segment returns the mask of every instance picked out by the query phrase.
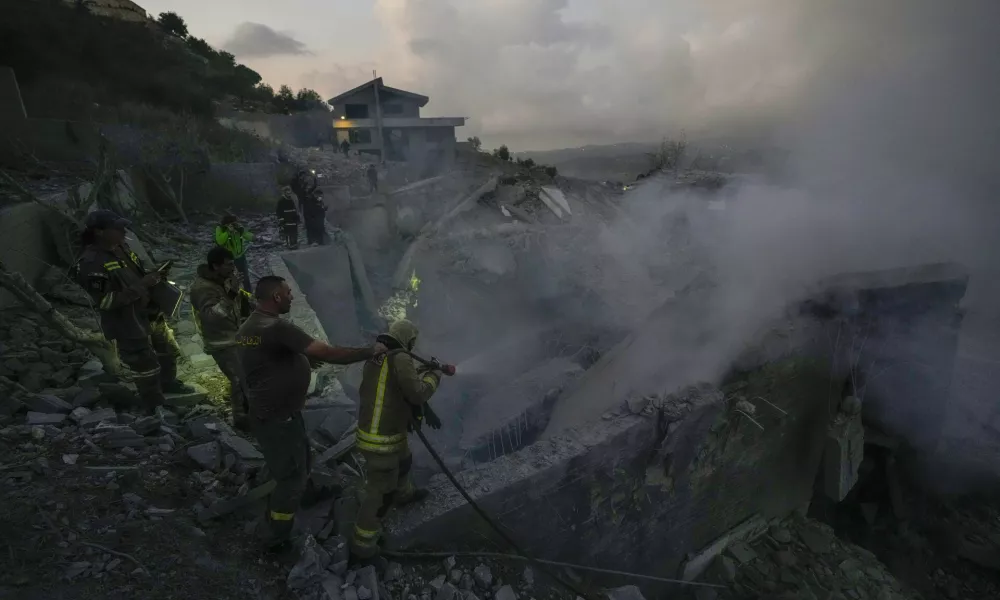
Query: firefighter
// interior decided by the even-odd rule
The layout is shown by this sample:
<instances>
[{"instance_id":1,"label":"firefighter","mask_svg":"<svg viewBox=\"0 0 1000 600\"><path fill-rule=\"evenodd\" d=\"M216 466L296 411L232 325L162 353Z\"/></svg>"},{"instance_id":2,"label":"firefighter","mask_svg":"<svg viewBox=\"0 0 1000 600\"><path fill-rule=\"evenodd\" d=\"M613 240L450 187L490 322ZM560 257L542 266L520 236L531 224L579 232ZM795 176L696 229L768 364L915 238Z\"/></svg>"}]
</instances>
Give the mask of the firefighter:
<instances>
[{"instance_id":1,"label":"firefighter","mask_svg":"<svg viewBox=\"0 0 1000 600\"><path fill-rule=\"evenodd\" d=\"M378 173L377 169L374 164L369 164L366 170L366 175L368 180L371 194L378 191Z\"/></svg>"},{"instance_id":2,"label":"firefighter","mask_svg":"<svg viewBox=\"0 0 1000 600\"><path fill-rule=\"evenodd\" d=\"M246 309L252 305L248 293L241 288L235 274L235 267L232 254L224 248L216 246L208 252L206 263L197 267L197 276L190 289L190 296L196 327L203 340L205 353L212 357L221 371L230 382L230 401L234 427L243 431L248 431L247 415L248 411L235 337L239 327L249 313Z\"/></svg>"},{"instance_id":3,"label":"firefighter","mask_svg":"<svg viewBox=\"0 0 1000 600\"><path fill-rule=\"evenodd\" d=\"M323 200L321 190L315 190L301 202L307 239L307 243L314 245L324 245L326 242L326 232L325 223L327 208Z\"/></svg>"},{"instance_id":4,"label":"firefighter","mask_svg":"<svg viewBox=\"0 0 1000 600\"><path fill-rule=\"evenodd\" d=\"M300 221L292 190L289 186L285 186L282 190L282 194L277 204L276 213L282 238L285 242L287 248L292 249L298 248L298 223Z\"/></svg>"},{"instance_id":5,"label":"firefighter","mask_svg":"<svg viewBox=\"0 0 1000 600\"><path fill-rule=\"evenodd\" d=\"M413 350L418 334L417 326L406 320L399 320L390 325L388 336L380 336L389 350L387 354L376 356L365 363L360 391L361 398L357 436L357 447L365 458L367 477L356 520L351 547L352 560L363 563L373 561L378 554L382 519L392 505L401 506L423 500L428 494L427 490L414 487L410 477L412 456L408 447L407 432L425 422L435 430L441 427L440 421L427 404L440 382L440 373L418 366L408 353Z\"/></svg>"},{"instance_id":6,"label":"firefighter","mask_svg":"<svg viewBox=\"0 0 1000 600\"><path fill-rule=\"evenodd\" d=\"M137 256L125 243L125 230L130 223L110 210L97 210L87 216L82 240L84 248L80 259L73 269L76 280L90 295L99 311L104 336L115 344L120 360L133 371L133 380L145 410L150 413L164 403L164 393L192 393L194 389L176 380L176 360L179 350L162 310L150 300L150 290L161 281L163 274L157 271L148 271Z\"/></svg>"},{"instance_id":7,"label":"firefighter","mask_svg":"<svg viewBox=\"0 0 1000 600\"><path fill-rule=\"evenodd\" d=\"M247 244L253 240L253 234L245 229L239 222L235 215L227 214L221 220L220 224L215 228L214 237L217 245L226 249L233 255L235 265L242 277L242 285L244 289L250 289L251 284L247 260L245 255Z\"/></svg>"},{"instance_id":8,"label":"firefighter","mask_svg":"<svg viewBox=\"0 0 1000 600\"><path fill-rule=\"evenodd\" d=\"M277 485L268 499L266 546L267 550L279 552L289 549L294 516L299 505L307 505L323 498L320 491L310 487L311 452L302 414L311 377L311 361L345 365L364 361L387 351L381 342L367 348L350 348L334 347L313 338L297 326L281 317L290 311L293 295L287 283L279 276L265 276L258 281L255 289L256 309L237 331L236 338L240 361L245 376L250 412L250 427L259 444L269 471Z\"/></svg>"}]
</instances>

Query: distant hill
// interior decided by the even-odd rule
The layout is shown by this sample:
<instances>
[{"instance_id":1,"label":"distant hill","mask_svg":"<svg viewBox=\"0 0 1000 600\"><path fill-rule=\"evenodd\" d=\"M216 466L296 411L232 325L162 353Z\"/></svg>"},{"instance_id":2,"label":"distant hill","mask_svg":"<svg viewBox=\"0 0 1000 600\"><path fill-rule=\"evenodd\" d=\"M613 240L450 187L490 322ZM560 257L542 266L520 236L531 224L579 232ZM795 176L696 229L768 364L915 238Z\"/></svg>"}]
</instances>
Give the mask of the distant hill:
<instances>
[{"instance_id":1,"label":"distant hill","mask_svg":"<svg viewBox=\"0 0 1000 600\"><path fill-rule=\"evenodd\" d=\"M639 174L649 169L651 165L650 153L655 151L657 144L643 143L621 143L605 145L589 145L581 147L542 151L518 152L514 157L525 159L530 158L537 163L556 166L561 174L572 177L593 180L632 181Z\"/></svg>"}]
</instances>

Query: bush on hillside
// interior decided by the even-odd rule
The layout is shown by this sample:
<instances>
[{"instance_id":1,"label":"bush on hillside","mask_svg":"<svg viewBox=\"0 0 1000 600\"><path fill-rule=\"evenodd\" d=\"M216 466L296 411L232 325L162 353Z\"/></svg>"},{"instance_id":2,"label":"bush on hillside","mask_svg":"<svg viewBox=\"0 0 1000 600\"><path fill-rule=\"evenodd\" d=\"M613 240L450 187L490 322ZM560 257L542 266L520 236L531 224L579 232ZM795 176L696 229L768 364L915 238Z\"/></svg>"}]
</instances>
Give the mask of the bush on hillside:
<instances>
[{"instance_id":1,"label":"bush on hillside","mask_svg":"<svg viewBox=\"0 0 1000 600\"><path fill-rule=\"evenodd\" d=\"M273 111L274 89L261 85L260 75L236 61L232 54L215 50L203 40L193 37L181 38L183 19L167 18L165 24L129 22L97 16L59 0L33 0L7 3L0 24L0 63L13 68L23 91L37 104L28 108L32 116L78 117L82 102L116 106L126 102L141 103L208 117L213 113L215 103L232 100L243 108ZM53 98L47 104L46 94L29 92L36 84L45 87L48 93L88 88L83 98ZM55 107L78 104L77 111L69 114L53 114ZM292 103L292 110L298 110L299 103Z\"/></svg>"}]
</instances>

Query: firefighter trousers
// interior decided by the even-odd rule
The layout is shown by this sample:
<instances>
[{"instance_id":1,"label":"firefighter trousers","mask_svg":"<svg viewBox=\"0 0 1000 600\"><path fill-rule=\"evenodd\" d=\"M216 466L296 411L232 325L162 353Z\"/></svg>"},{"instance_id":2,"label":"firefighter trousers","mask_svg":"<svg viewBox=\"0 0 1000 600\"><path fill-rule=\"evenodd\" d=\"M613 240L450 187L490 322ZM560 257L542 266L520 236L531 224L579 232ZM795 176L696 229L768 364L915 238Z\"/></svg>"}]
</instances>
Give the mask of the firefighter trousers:
<instances>
[{"instance_id":1,"label":"firefighter trousers","mask_svg":"<svg viewBox=\"0 0 1000 600\"><path fill-rule=\"evenodd\" d=\"M171 331L163 319L151 323L150 336L143 338L125 338L116 340L119 359L133 371L134 383L144 408L151 410L165 403L162 386L176 381L176 363L179 349Z\"/></svg>"},{"instance_id":2,"label":"firefighter trousers","mask_svg":"<svg viewBox=\"0 0 1000 600\"><path fill-rule=\"evenodd\" d=\"M409 475L412 465L412 455L406 446L404 449L394 454L380 454L364 451L360 451L365 460L367 477L361 496L351 544L351 552L356 558L365 559L374 557L379 551L378 544L381 533L381 520L394 502L404 503L416 492Z\"/></svg>"},{"instance_id":3,"label":"firefighter trousers","mask_svg":"<svg viewBox=\"0 0 1000 600\"><path fill-rule=\"evenodd\" d=\"M297 223L287 223L280 226L281 237L285 243L287 248L292 249L298 248L298 227Z\"/></svg>"},{"instance_id":4,"label":"firefighter trousers","mask_svg":"<svg viewBox=\"0 0 1000 600\"><path fill-rule=\"evenodd\" d=\"M248 414L248 403L243 385L244 382L237 347L233 346L212 351L209 354L215 361L220 370L230 383L230 402L234 423L243 422Z\"/></svg>"},{"instance_id":5,"label":"firefighter trousers","mask_svg":"<svg viewBox=\"0 0 1000 600\"><path fill-rule=\"evenodd\" d=\"M260 446L267 468L277 485L269 497L266 516L268 531L265 540L266 546L273 546L288 540L292 531L295 513L307 487L312 458L302 413L297 411L292 417L281 421L263 421L255 417L250 418L251 429Z\"/></svg>"}]
</instances>

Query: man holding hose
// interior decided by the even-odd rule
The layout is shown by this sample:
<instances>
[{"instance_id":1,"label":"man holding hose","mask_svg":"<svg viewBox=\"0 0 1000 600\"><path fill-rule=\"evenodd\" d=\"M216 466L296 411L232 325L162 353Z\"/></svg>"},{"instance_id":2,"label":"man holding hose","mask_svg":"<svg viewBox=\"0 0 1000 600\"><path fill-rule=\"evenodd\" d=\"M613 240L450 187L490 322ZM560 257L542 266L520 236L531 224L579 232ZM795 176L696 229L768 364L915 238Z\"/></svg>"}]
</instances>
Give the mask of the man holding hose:
<instances>
[{"instance_id":1,"label":"man holding hose","mask_svg":"<svg viewBox=\"0 0 1000 600\"><path fill-rule=\"evenodd\" d=\"M418 427L424 421L435 430L441 427L440 421L427 404L440 382L440 373L417 362L410 356L419 332L414 324L404 319L391 324L388 335L379 336L379 340L389 349L387 353L375 356L366 362L359 393L361 398L356 445L366 460L367 479L361 499L351 544L352 559L356 562L372 562L378 554L382 519L392 505L401 506L422 500L428 496L427 490L415 488L409 476L412 465L412 456L408 447L407 432Z\"/></svg>"}]
</instances>

